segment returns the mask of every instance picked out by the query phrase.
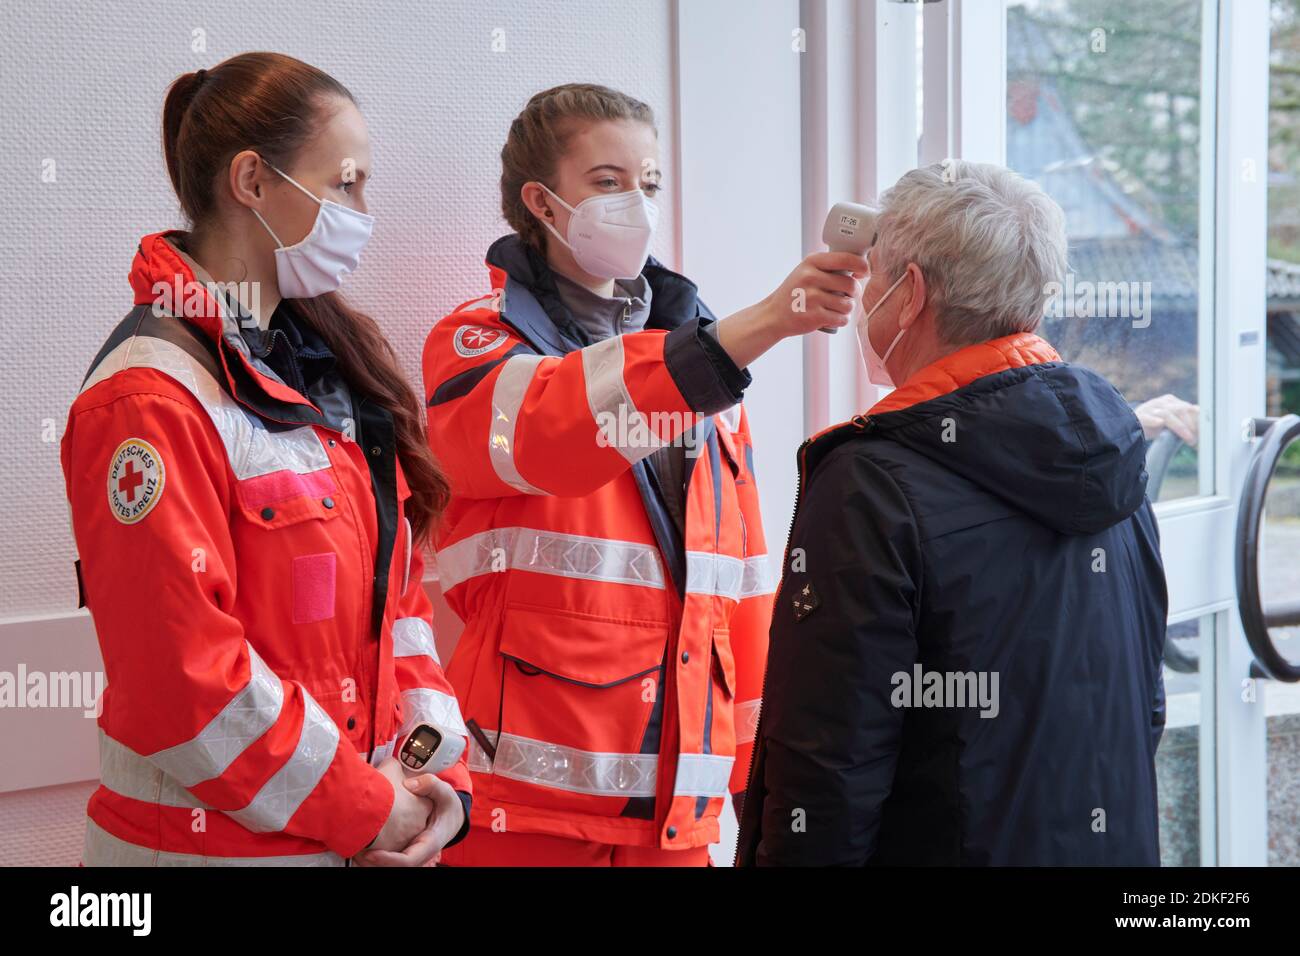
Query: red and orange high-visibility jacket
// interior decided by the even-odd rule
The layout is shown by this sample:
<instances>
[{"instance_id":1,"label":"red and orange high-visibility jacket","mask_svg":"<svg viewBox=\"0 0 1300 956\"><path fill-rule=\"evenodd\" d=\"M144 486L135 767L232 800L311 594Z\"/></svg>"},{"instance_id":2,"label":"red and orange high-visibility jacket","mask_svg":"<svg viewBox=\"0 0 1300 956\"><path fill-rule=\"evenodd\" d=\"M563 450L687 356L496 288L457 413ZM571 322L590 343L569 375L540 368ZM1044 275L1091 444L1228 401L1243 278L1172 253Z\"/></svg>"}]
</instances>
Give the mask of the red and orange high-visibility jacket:
<instances>
[{"instance_id":1,"label":"red and orange high-visibility jacket","mask_svg":"<svg viewBox=\"0 0 1300 956\"><path fill-rule=\"evenodd\" d=\"M454 497L434 542L438 575L449 605L467 624L447 669L470 731L475 825L625 845L686 849L716 841L724 797L744 789L760 693L774 578L764 542L747 419L737 401L750 376L733 365L707 327L715 321L689 281L650 260L644 272L653 292L647 329L593 343L568 319L543 260L512 234L496 242L487 255L492 294L463 305L436 325L425 344L423 364L431 443L452 483ZM666 510L645 457L687 432L685 542Z\"/></svg>"},{"instance_id":2,"label":"red and orange high-visibility jacket","mask_svg":"<svg viewBox=\"0 0 1300 956\"><path fill-rule=\"evenodd\" d=\"M350 391L336 371L323 376L303 396L249 349L234 314L223 314L215 295L165 233L142 239L131 274L136 306L105 342L72 406L62 444L62 460L85 597L100 642L107 679L100 719L101 784L88 803L86 865L341 864L376 837L392 808L393 786L374 767L417 720L464 730L454 696L437 660L421 557L403 513L409 491L394 450L392 415ZM467 798L471 783L464 760L440 776Z\"/></svg>"}]
</instances>

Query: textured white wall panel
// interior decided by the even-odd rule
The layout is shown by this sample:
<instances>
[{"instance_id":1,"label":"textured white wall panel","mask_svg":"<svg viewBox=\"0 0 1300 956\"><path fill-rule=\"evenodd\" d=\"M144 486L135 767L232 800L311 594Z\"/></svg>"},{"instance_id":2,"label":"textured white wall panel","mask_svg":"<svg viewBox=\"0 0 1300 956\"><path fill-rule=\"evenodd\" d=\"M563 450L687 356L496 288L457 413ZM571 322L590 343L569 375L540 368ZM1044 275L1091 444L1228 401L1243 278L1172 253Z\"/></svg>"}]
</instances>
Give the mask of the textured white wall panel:
<instances>
[{"instance_id":1,"label":"textured white wall panel","mask_svg":"<svg viewBox=\"0 0 1300 956\"><path fill-rule=\"evenodd\" d=\"M97 780L79 783L0 794L0 867L15 866L76 866L81 861L86 823L85 811L88 800L98 785Z\"/></svg>"},{"instance_id":2,"label":"textured white wall panel","mask_svg":"<svg viewBox=\"0 0 1300 956\"><path fill-rule=\"evenodd\" d=\"M356 94L371 129L376 176L366 195L378 222L362 266L346 287L354 302L377 317L397 349L413 383L418 383L420 350L430 325L456 304L487 289L481 254L506 229L498 211L499 150L510 121L533 92L561 82L588 80L612 85L648 101L658 115L666 184L674 195L670 0L642 3L577 0L287 3L262 0L180 3L145 0L116 4L34 0L7 6L0 48L0 144L6 169L0 263L0 485L6 492L0 515L0 617L68 609L75 605L74 557L57 451L68 407L99 344L131 306L126 274L139 236L182 224L161 159L158 128L164 91L174 77L246 50L269 49L298 56L334 74ZM674 202L664 202L656 255L676 262ZM193 30L204 30L206 52L192 51ZM503 30L504 52L492 52L493 30ZM42 181L52 161L54 182Z\"/></svg>"}]
</instances>

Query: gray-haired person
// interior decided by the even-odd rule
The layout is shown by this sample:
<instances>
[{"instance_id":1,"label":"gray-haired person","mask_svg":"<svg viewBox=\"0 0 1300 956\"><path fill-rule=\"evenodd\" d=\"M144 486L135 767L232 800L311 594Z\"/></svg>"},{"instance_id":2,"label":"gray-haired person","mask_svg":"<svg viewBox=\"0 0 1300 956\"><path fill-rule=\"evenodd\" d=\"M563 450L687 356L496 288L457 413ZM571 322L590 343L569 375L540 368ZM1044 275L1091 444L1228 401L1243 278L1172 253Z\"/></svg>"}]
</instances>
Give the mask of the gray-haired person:
<instances>
[{"instance_id":1,"label":"gray-haired person","mask_svg":"<svg viewBox=\"0 0 1300 956\"><path fill-rule=\"evenodd\" d=\"M857 329L872 381L898 387L866 412L811 439L799 452L800 495L773 618L763 707L737 852L739 864L1158 864L1158 831L1154 755L1165 717L1161 662L1167 600L1155 522L1145 492L1143 428L1123 398L1097 373L1064 362L1037 331L1049 285L1065 276L1066 243L1062 211L1038 186L998 166L958 162L908 172L884 197Z\"/></svg>"}]
</instances>

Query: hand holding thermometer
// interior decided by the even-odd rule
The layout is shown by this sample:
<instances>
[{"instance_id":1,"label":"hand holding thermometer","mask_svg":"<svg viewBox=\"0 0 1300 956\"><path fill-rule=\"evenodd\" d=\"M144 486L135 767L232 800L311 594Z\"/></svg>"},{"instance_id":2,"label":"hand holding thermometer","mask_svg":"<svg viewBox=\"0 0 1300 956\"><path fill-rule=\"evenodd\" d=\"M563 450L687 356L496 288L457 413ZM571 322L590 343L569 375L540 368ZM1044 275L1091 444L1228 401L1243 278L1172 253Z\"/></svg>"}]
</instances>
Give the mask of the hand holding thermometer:
<instances>
[{"instance_id":1,"label":"hand holding thermometer","mask_svg":"<svg viewBox=\"0 0 1300 956\"><path fill-rule=\"evenodd\" d=\"M878 212L867 206L849 202L839 202L832 207L824 224L822 238L832 252L848 252L863 257L875 240ZM836 327L823 327L821 331L833 334L838 331Z\"/></svg>"},{"instance_id":2,"label":"hand holding thermometer","mask_svg":"<svg viewBox=\"0 0 1300 956\"><path fill-rule=\"evenodd\" d=\"M437 774L453 766L459 759L465 747L465 738L452 730L431 724L418 724L407 736L397 753L397 758L407 775L412 776L426 773Z\"/></svg>"}]
</instances>

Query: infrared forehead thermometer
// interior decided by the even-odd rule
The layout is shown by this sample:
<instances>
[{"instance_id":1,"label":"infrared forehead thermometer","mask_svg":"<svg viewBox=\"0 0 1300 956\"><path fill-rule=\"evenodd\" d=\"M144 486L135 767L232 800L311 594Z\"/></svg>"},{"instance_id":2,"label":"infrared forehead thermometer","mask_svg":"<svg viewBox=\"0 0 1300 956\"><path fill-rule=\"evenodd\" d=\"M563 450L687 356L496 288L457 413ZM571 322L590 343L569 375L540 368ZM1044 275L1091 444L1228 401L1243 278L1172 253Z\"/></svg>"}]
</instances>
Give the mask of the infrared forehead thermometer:
<instances>
[{"instance_id":1,"label":"infrared forehead thermometer","mask_svg":"<svg viewBox=\"0 0 1300 956\"><path fill-rule=\"evenodd\" d=\"M847 252L862 256L873 244L876 232L877 211L865 205L849 202L839 202L834 205L829 212L824 224L822 238L831 252ZM821 331L833 334L839 330L835 327L823 327Z\"/></svg>"},{"instance_id":2,"label":"infrared forehead thermometer","mask_svg":"<svg viewBox=\"0 0 1300 956\"><path fill-rule=\"evenodd\" d=\"M424 723L416 726L407 736L402 746L398 748L397 759L407 774L412 776L424 773L439 773L455 765L465 747L465 739L452 730L438 725Z\"/></svg>"}]
</instances>

